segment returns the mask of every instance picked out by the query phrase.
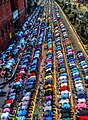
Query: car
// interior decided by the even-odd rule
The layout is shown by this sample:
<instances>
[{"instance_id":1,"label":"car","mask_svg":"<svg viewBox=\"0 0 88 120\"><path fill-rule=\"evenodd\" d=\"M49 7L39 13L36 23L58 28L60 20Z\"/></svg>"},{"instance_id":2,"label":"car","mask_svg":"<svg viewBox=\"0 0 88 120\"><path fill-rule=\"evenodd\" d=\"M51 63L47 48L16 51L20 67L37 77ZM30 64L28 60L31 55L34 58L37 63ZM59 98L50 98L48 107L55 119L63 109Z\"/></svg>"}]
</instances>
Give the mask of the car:
<instances>
[{"instance_id":1,"label":"car","mask_svg":"<svg viewBox=\"0 0 88 120\"><path fill-rule=\"evenodd\" d=\"M78 12L78 18L81 19L85 16L84 15L83 12L79 11L81 12Z\"/></svg>"},{"instance_id":2,"label":"car","mask_svg":"<svg viewBox=\"0 0 88 120\"><path fill-rule=\"evenodd\" d=\"M64 3L68 6L70 3L67 1Z\"/></svg>"},{"instance_id":3,"label":"car","mask_svg":"<svg viewBox=\"0 0 88 120\"><path fill-rule=\"evenodd\" d=\"M79 2L77 0L73 0L75 2Z\"/></svg>"}]
</instances>

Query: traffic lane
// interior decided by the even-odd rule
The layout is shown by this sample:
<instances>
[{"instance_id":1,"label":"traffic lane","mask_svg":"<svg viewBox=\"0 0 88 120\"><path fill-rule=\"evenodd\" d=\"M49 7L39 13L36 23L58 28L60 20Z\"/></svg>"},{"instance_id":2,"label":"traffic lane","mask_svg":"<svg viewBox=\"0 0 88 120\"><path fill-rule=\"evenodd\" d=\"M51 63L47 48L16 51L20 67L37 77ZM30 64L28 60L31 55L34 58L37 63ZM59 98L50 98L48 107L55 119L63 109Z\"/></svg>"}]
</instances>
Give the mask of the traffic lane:
<instances>
[{"instance_id":1,"label":"traffic lane","mask_svg":"<svg viewBox=\"0 0 88 120\"><path fill-rule=\"evenodd\" d=\"M83 52L87 60L88 59L88 56L82 46L81 43L79 42L79 40L77 36L73 30L66 18L67 19L64 14L62 13L62 11L59 9L59 13L60 13L61 17L62 18L63 22L65 25L70 37L71 37L71 42L74 43L74 50L77 51L81 50ZM57 4L57 3L56 3ZM60 8L60 7L59 8Z\"/></svg>"}]
</instances>

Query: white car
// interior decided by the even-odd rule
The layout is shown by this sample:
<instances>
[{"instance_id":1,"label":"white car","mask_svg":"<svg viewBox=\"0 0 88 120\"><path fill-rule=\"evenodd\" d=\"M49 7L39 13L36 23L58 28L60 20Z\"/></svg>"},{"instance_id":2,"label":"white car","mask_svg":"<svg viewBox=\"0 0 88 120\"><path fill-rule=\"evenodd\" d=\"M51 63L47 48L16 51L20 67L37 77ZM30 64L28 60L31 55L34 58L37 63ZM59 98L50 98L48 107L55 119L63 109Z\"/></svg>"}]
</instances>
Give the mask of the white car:
<instances>
[{"instance_id":1,"label":"white car","mask_svg":"<svg viewBox=\"0 0 88 120\"><path fill-rule=\"evenodd\" d=\"M78 18L81 19L85 16L84 15L83 12L78 12Z\"/></svg>"}]
</instances>

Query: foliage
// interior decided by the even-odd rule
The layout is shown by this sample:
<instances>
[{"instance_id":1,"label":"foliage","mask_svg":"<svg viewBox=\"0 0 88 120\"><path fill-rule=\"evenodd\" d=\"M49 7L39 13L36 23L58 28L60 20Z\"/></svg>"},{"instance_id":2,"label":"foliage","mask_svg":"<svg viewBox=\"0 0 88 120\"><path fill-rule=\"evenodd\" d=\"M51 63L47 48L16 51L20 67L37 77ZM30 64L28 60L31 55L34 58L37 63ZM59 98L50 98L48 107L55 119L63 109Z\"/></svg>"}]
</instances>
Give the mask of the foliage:
<instances>
[{"instance_id":1,"label":"foliage","mask_svg":"<svg viewBox=\"0 0 88 120\"><path fill-rule=\"evenodd\" d=\"M71 8L71 4L69 4L68 7Z\"/></svg>"},{"instance_id":2,"label":"foliage","mask_svg":"<svg viewBox=\"0 0 88 120\"><path fill-rule=\"evenodd\" d=\"M71 8L67 8L69 14L70 12L71 14Z\"/></svg>"},{"instance_id":3,"label":"foliage","mask_svg":"<svg viewBox=\"0 0 88 120\"><path fill-rule=\"evenodd\" d=\"M68 19L72 21L73 21L74 15L72 14L67 14Z\"/></svg>"},{"instance_id":4,"label":"foliage","mask_svg":"<svg viewBox=\"0 0 88 120\"><path fill-rule=\"evenodd\" d=\"M88 50L88 45L87 43L86 49Z\"/></svg>"},{"instance_id":5,"label":"foliage","mask_svg":"<svg viewBox=\"0 0 88 120\"><path fill-rule=\"evenodd\" d=\"M69 8L68 8L64 10L65 14L70 14L71 13L71 9ZM63 9L63 8L62 7L62 9Z\"/></svg>"},{"instance_id":6,"label":"foliage","mask_svg":"<svg viewBox=\"0 0 88 120\"><path fill-rule=\"evenodd\" d=\"M84 44L86 44L87 41L86 40L84 37L80 36L81 39Z\"/></svg>"},{"instance_id":7,"label":"foliage","mask_svg":"<svg viewBox=\"0 0 88 120\"><path fill-rule=\"evenodd\" d=\"M64 5L64 9L67 9L67 6L65 2Z\"/></svg>"},{"instance_id":8,"label":"foliage","mask_svg":"<svg viewBox=\"0 0 88 120\"><path fill-rule=\"evenodd\" d=\"M86 11L84 16L85 16L87 20L88 18L88 11Z\"/></svg>"},{"instance_id":9,"label":"foliage","mask_svg":"<svg viewBox=\"0 0 88 120\"><path fill-rule=\"evenodd\" d=\"M82 38L82 40L84 44L88 44L88 17L87 19L88 15L87 17L88 14L85 14L84 17L80 23L79 29L80 31L80 35ZM85 39L85 40L84 41L84 39Z\"/></svg>"},{"instance_id":10,"label":"foliage","mask_svg":"<svg viewBox=\"0 0 88 120\"><path fill-rule=\"evenodd\" d=\"M69 13L68 9L66 9L64 10L65 14L68 14Z\"/></svg>"}]
</instances>

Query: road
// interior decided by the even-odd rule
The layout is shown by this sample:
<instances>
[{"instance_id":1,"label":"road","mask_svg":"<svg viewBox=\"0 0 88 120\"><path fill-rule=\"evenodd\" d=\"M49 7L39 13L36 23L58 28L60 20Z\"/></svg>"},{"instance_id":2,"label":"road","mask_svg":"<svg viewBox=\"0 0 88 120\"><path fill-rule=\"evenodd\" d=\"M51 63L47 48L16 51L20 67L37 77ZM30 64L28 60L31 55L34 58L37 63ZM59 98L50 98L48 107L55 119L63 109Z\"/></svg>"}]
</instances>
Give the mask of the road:
<instances>
[{"instance_id":1,"label":"road","mask_svg":"<svg viewBox=\"0 0 88 120\"><path fill-rule=\"evenodd\" d=\"M39 73L38 81L39 85L38 83L37 88L34 96L35 102L33 109L33 112L29 114L32 114L32 119L33 117L34 112L38 113L40 119L42 118L42 120L43 120L42 116L43 112L43 110L41 111L39 111L39 107L42 106L42 102L41 101L43 96L44 98L44 91L43 86L44 88L44 81L45 83L44 78L45 73L44 71L45 65L46 55L47 51L44 49L47 45L48 44L43 41L42 46L42 60L40 64ZM71 43L73 44L75 52L80 51L78 50L82 50L86 58L87 59L88 59L88 55L87 54L83 48L78 37L73 28L67 19L65 15L59 6L57 7L59 7L59 11L62 19L63 19L63 23L64 23L69 34L69 36L71 39ZM58 101L57 96L58 98L59 97L59 93L58 96L57 95L58 91L56 86L58 86L59 89L59 85L57 85L57 75L56 70L57 66L56 61L56 50L55 41L54 39L52 43L53 47L53 61L52 59L53 63L53 89L54 93L53 97L55 97L55 104L54 106L55 110L55 114L58 114L59 109L57 110ZM64 56L66 68L67 69L68 79L69 82L68 82L71 95L72 95L72 90L71 81L70 77L72 76L69 77L69 69L67 64L65 50L64 48L63 41L62 42L63 54ZM7 97L1 97L0 100L0 106L1 108L3 104L6 98ZM73 96L71 96L71 105L72 109L74 109ZM3 90L5 91L9 91L9 88L10 90L8 83L4 88ZM44 14L46 14L46 18L48 18L48 14L50 13L46 12L48 11L48 6L49 7L48 5L47 9ZM49 8L50 9L52 10L53 6L52 8ZM53 17L49 18L52 19L52 18ZM53 25L53 20L52 23ZM54 33L53 29L52 30ZM46 38L46 33L45 36ZM39 91L40 88L40 93ZM57 120L56 118L55 120ZM50 1L49 2L50 4ZM46 21L47 23L47 20ZM44 39L45 41L45 38ZM38 107L35 107L36 106Z\"/></svg>"}]
</instances>

